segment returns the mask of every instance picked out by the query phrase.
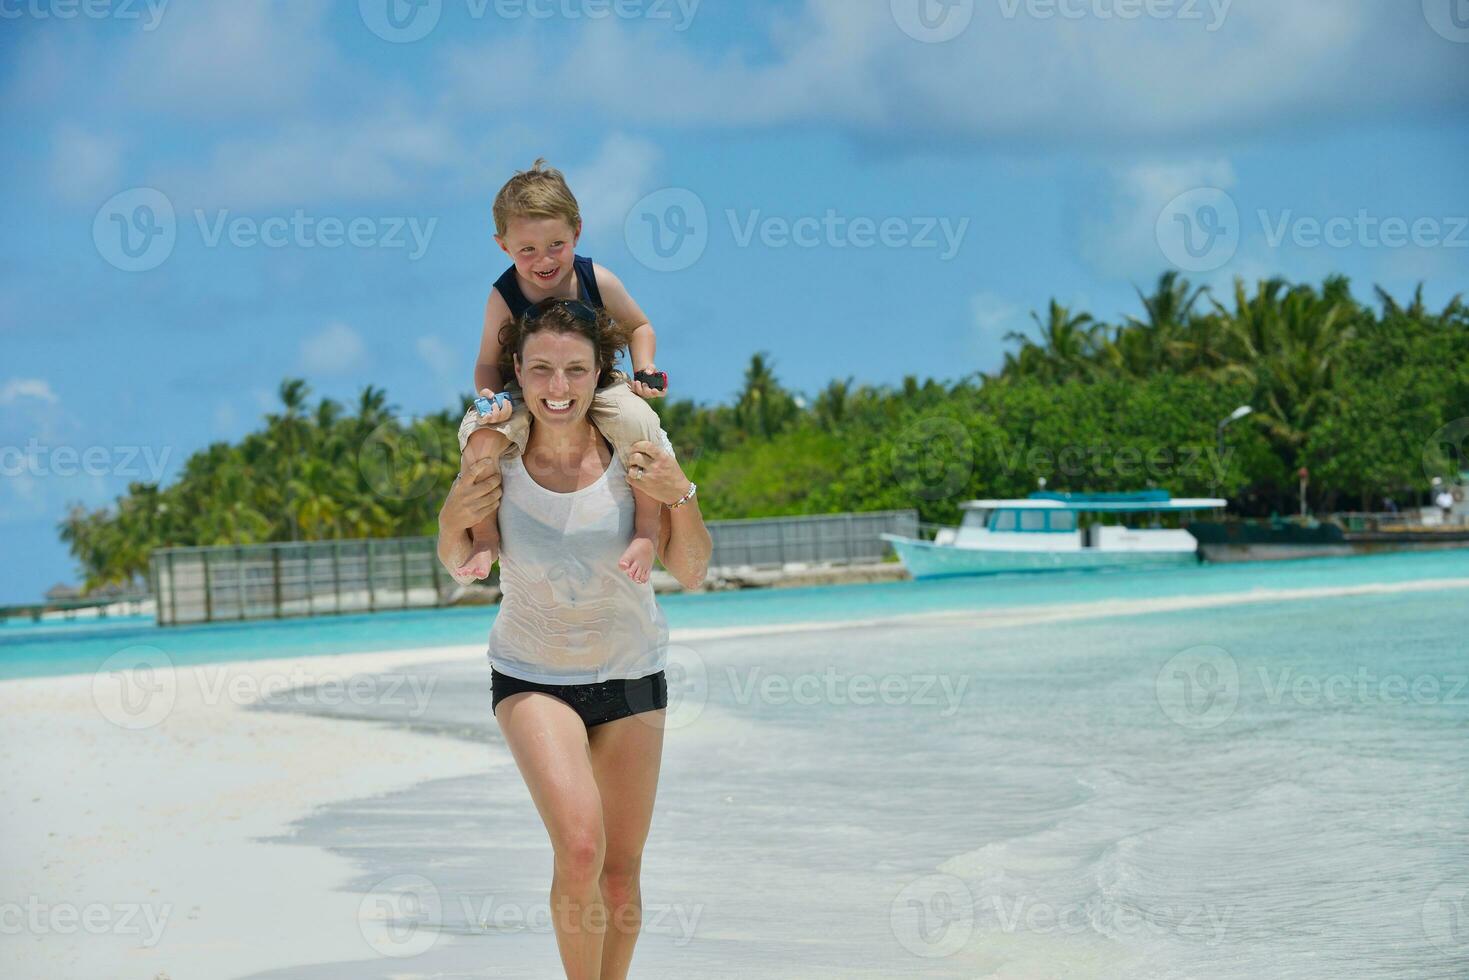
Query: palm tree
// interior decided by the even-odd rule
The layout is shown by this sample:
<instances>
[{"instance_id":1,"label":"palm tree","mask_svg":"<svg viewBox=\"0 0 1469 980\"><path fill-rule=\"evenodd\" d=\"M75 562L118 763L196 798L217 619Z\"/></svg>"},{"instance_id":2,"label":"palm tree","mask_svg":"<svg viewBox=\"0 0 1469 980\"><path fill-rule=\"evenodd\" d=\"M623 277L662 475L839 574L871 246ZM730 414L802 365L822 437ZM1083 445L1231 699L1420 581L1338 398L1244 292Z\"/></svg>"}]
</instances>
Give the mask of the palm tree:
<instances>
[{"instance_id":1,"label":"palm tree","mask_svg":"<svg viewBox=\"0 0 1469 980\"><path fill-rule=\"evenodd\" d=\"M1228 316L1233 358L1241 375L1253 384L1254 423L1263 427L1283 464L1292 469L1302 464L1299 453L1314 423L1338 396L1334 382L1346 349L1357 333L1351 320L1356 308L1339 283L1330 280L1319 296L1310 286L1289 287L1282 279L1259 282L1254 298L1248 297L1242 279L1235 282L1235 310L1217 309Z\"/></svg>"},{"instance_id":2,"label":"palm tree","mask_svg":"<svg viewBox=\"0 0 1469 980\"><path fill-rule=\"evenodd\" d=\"M778 432L797 415L798 410L793 398L779 383L775 376L766 352L758 352L753 355L745 374L743 388L735 407L736 421L745 433L766 438Z\"/></svg>"},{"instance_id":3,"label":"palm tree","mask_svg":"<svg viewBox=\"0 0 1469 980\"><path fill-rule=\"evenodd\" d=\"M1190 351L1187 336L1194 319L1194 309L1200 299L1209 292L1205 285L1195 288L1174 269L1161 274L1152 296L1136 290L1147 316L1143 319L1128 315L1126 328L1131 335L1140 339L1130 341L1123 360L1130 373L1142 377L1156 370L1172 367L1186 360Z\"/></svg>"},{"instance_id":4,"label":"palm tree","mask_svg":"<svg viewBox=\"0 0 1469 980\"><path fill-rule=\"evenodd\" d=\"M1073 315L1070 310L1051 299L1045 321L1034 310L1030 316L1036 322L1040 337L1038 345L1023 333L1013 331L1006 333L1005 339L1021 342L1022 347L1018 357L1006 359L1006 370L1014 369L1024 375L1038 375L1049 380L1058 381L1089 378L1095 374L1095 359L1104 330L1088 313Z\"/></svg>"}]
</instances>

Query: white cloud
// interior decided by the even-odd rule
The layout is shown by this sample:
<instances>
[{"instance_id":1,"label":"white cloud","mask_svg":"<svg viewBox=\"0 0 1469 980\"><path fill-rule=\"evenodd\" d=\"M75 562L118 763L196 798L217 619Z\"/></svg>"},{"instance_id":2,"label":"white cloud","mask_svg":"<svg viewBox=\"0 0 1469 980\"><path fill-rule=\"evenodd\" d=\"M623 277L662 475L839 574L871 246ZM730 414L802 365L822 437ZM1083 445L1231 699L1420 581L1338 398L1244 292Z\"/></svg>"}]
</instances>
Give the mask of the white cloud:
<instances>
[{"instance_id":1,"label":"white cloud","mask_svg":"<svg viewBox=\"0 0 1469 980\"><path fill-rule=\"evenodd\" d=\"M389 109L368 120L342 119L316 124L287 125L266 137L230 138L216 143L207 164L173 172L159 180L177 202L187 202L187 206L244 209L324 201L392 199L407 196L420 197L426 183L446 170L462 168L469 157L452 128L442 121L419 119L411 113Z\"/></svg>"},{"instance_id":2,"label":"white cloud","mask_svg":"<svg viewBox=\"0 0 1469 980\"><path fill-rule=\"evenodd\" d=\"M229 401L221 400L215 403L212 419L213 432L216 437L225 438L235 436L237 421L237 414L234 407Z\"/></svg>"},{"instance_id":3,"label":"white cloud","mask_svg":"<svg viewBox=\"0 0 1469 980\"><path fill-rule=\"evenodd\" d=\"M1170 201L1186 191L1211 187L1227 191L1236 185L1236 177L1230 160L1217 160L1149 161L1114 169L1107 174L1101 187L1085 192L1094 197L1071 210L1081 216L1074 234L1080 259L1103 276L1150 279L1169 264L1157 238L1157 221Z\"/></svg>"},{"instance_id":4,"label":"white cloud","mask_svg":"<svg viewBox=\"0 0 1469 980\"><path fill-rule=\"evenodd\" d=\"M1003 362L1004 352L1012 346L1005 338L1005 334L1013 330L1024 331L1028 323L1025 311L1002 296L988 291L982 291L971 296L970 306L975 328L968 333L965 355L979 371L996 371Z\"/></svg>"},{"instance_id":5,"label":"white cloud","mask_svg":"<svg viewBox=\"0 0 1469 980\"><path fill-rule=\"evenodd\" d=\"M367 364L367 352L362 338L353 328L339 321L334 321L302 341L298 358L301 370L317 374L332 375L350 374L362 370Z\"/></svg>"},{"instance_id":6,"label":"white cloud","mask_svg":"<svg viewBox=\"0 0 1469 980\"><path fill-rule=\"evenodd\" d=\"M564 38L521 34L454 49L443 60L443 92L459 107L497 112L508 102L565 104L609 114L622 124L764 126L810 122L833 125L867 137L917 136L929 139L1039 146L1096 142L1177 146L1238 132L1299 131L1300 125L1376 113L1387 118L1469 105L1469 58L1426 28L1417 4L1343 4L1336 0L1235 0L1231 3L1172 4L1172 9L1198 11L1200 18L1045 17L1026 12L1040 4L979 3L969 28L945 44L922 44L899 30L887 3L855 4L847 0L809 0L799 15L784 15L770 28L770 52L748 54L749 45L711 51L694 48L681 34L643 30L609 19L581 32L569 48ZM1078 4L1073 9L1115 9L1116 4Z\"/></svg>"},{"instance_id":7,"label":"white cloud","mask_svg":"<svg viewBox=\"0 0 1469 980\"><path fill-rule=\"evenodd\" d=\"M650 191L654 167L660 156L657 146L647 141L615 133L606 138L593 158L584 164L567 169L567 179L582 209L584 234L594 239L613 233L620 234L628 212L641 197Z\"/></svg>"},{"instance_id":8,"label":"white cloud","mask_svg":"<svg viewBox=\"0 0 1469 980\"><path fill-rule=\"evenodd\" d=\"M47 380L36 378L12 378L0 385L0 405L7 405L15 403L24 398L37 400L50 404L57 404L59 400Z\"/></svg>"},{"instance_id":9,"label":"white cloud","mask_svg":"<svg viewBox=\"0 0 1469 980\"><path fill-rule=\"evenodd\" d=\"M314 79L341 71L338 56L322 30L330 6L323 0L294 0L288 3L239 3L228 0L191 0L170 3L155 30L131 32L105 91L135 107L195 114L217 120L222 115L261 115L308 107L313 97Z\"/></svg>"},{"instance_id":10,"label":"white cloud","mask_svg":"<svg viewBox=\"0 0 1469 980\"><path fill-rule=\"evenodd\" d=\"M434 381L436 390L445 398L450 400L458 398L472 387L473 375L473 355L467 350L462 356L436 335L425 335L418 338L415 345L418 356L427 367Z\"/></svg>"},{"instance_id":11,"label":"white cloud","mask_svg":"<svg viewBox=\"0 0 1469 980\"><path fill-rule=\"evenodd\" d=\"M457 356L443 340L433 335L426 335L419 338L416 343L417 353L429 369L440 375L449 375L462 367Z\"/></svg>"},{"instance_id":12,"label":"white cloud","mask_svg":"<svg viewBox=\"0 0 1469 980\"><path fill-rule=\"evenodd\" d=\"M1023 315L1021 309L1000 296L986 291L978 293L971 297L971 309L975 323L982 334L987 336L1002 337L1005 332L1015 328L1018 321Z\"/></svg>"},{"instance_id":13,"label":"white cloud","mask_svg":"<svg viewBox=\"0 0 1469 980\"><path fill-rule=\"evenodd\" d=\"M121 144L116 138L90 131L72 123L62 122L52 133L51 158L47 170L52 188L62 200L72 203L87 203L98 205L120 189Z\"/></svg>"}]
</instances>

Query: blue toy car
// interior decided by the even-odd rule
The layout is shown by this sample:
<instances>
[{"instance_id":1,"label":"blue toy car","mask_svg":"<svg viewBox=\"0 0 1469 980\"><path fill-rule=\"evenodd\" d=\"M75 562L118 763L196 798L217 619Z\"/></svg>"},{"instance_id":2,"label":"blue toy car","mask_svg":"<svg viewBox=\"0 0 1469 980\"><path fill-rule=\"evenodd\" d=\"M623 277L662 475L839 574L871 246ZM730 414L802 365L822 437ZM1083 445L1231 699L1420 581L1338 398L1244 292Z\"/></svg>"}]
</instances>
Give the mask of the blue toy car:
<instances>
[{"instance_id":1,"label":"blue toy car","mask_svg":"<svg viewBox=\"0 0 1469 980\"><path fill-rule=\"evenodd\" d=\"M481 395L475 396L474 403L479 415L484 416L489 414L497 407L502 404L514 404L510 394L502 391L495 394L492 398Z\"/></svg>"}]
</instances>

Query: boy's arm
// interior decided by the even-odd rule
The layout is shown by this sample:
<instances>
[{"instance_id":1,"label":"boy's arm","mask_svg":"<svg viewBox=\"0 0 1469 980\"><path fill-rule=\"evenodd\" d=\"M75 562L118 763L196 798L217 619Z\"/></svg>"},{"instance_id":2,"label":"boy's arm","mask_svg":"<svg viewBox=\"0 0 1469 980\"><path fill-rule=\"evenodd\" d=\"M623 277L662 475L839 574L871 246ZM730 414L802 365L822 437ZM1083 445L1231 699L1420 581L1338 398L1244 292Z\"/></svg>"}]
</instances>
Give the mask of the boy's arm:
<instances>
[{"instance_id":1,"label":"boy's arm","mask_svg":"<svg viewBox=\"0 0 1469 980\"><path fill-rule=\"evenodd\" d=\"M594 269L604 305L612 316L620 323L630 325L633 329L629 345L634 373L653 368L656 352L656 338L653 328L646 315L632 298L619 278L600 264L595 264Z\"/></svg>"},{"instance_id":2,"label":"boy's arm","mask_svg":"<svg viewBox=\"0 0 1469 980\"><path fill-rule=\"evenodd\" d=\"M481 343L474 374L476 393L486 388L498 393L502 390L503 379L498 365L501 352L499 334L503 325L512 318L509 308L497 289L492 288L486 305Z\"/></svg>"}]
</instances>

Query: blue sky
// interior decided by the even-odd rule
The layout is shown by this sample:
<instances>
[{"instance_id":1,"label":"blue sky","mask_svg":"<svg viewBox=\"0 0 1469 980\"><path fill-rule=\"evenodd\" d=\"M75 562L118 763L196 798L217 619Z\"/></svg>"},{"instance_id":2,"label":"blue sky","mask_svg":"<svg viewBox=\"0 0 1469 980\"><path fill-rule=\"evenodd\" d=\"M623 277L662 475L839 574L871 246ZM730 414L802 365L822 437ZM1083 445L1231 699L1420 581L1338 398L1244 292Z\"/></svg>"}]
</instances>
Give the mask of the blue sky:
<instances>
[{"instance_id":1,"label":"blue sky","mask_svg":"<svg viewBox=\"0 0 1469 980\"><path fill-rule=\"evenodd\" d=\"M438 410L470 386L486 290L507 263L493 244L489 204L501 182L542 155L567 172L588 222L580 250L619 273L652 319L674 397L728 400L753 351L769 351L785 384L812 393L834 377L896 385L906 373L951 380L999 366L1005 340L1053 297L1112 321L1137 310L1135 291L1172 266L1226 291L1234 277L1348 275L1365 298L1375 283L1404 296L1421 280L1435 306L1469 286L1469 2L1462 0L892 0L721 3L704 0L378 0L272 3L16 0L0 8L0 103L6 136L0 308L0 602L30 601L74 569L54 530L70 501L101 507L135 479L173 480L189 453L254 429L284 376L305 376L316 394L351 400L365 383L383 386L404 416Z\"/></svg>"}]
</instances>

